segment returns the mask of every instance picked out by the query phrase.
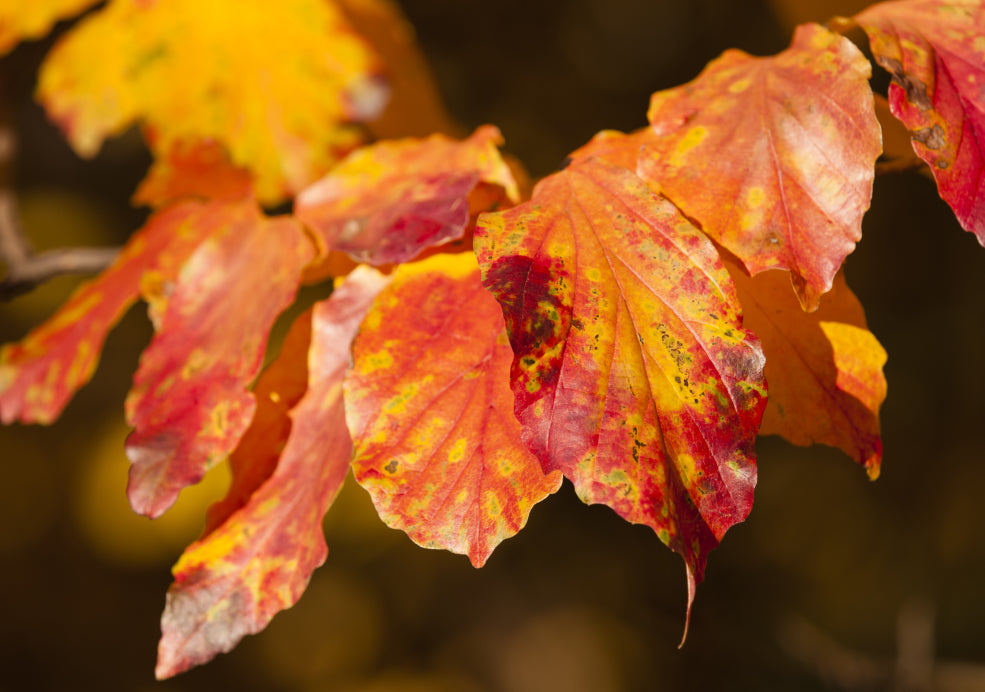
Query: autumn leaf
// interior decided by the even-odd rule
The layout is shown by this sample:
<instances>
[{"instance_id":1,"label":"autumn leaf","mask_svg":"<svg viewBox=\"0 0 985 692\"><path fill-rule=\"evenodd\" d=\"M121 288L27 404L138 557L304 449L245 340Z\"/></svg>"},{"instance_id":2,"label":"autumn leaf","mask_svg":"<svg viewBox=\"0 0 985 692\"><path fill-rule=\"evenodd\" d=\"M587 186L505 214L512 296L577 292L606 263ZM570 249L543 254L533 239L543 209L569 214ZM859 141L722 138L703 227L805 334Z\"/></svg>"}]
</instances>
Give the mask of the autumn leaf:
<instances>
[{"instance_id":1,"label":"autumn leaf","mask_svg":"<svg viewBox=\"0 0 985 692\"><path fill-rule=\"evenodd\" d=\"M524 439L546 469L562 469L584 502L607 504L628 521L649 525L666 544L683 556L688 567L689 597L702 577L707 555L731 526L747 517L757 476L752 446L766 401L762 354L755 337L743 330L735 289L713 245L669 203L628 170L591 158L540 181L530 201L503 212L481 215L475 241L484 284L501 303L515 356L511 374L516 414L522 424Z\"/></svg>"},{"instance_id":2,"label":"autumn leaf","mask_svg":"<svg viewBox=\"0 0 985 692\"><path fill-rule=\"evenodd\" d=\"M867 33L876 61L892 75L889 97L891 111L910 131L914 150L929 166L936 180L941 197L951 206L964 229L975 234L981 244L985 245L985 41L981 32L985 24L985 5L979 0L912 0L905 2L885 2L873 6L853 18Z\"/></svg>"},{"instance_id":3,"label":"autumn leaf","mask_svg":"<svg viewBox=\"0 0 985 692\"><path fill-rule=\"evenodd\" d=\"M149 304L156 335L142 356L126 406L127 420L135 429L127 441L126 450L131 463L128 492L133 510L151 517L159 516L173 503L182 488L199 481L206 470L233 450L251 420L255 406L254 396L246 390L260 368L269 329L277 316L294 299L303 266L313 258L313 247L301 227L290 217L267 219L251 200L211 204L190 222L206 238L187 261L173 282L152 275L145 278L141 290Z\"/></svg>"},{"instance_id":4,"label":"autumn leaf","mask_svg":"<svg viewBox=\"0 0 985 692\"><path fill-rule=\"evenodd\" d=\"M349 365L351 341L370 304L387 280L375 271L365 267L353 273L331 297L315 306L308 359L310 385L290 415L293 423L277 468L246 502L217 527L186 550L173 569L175 580L167 594L156 672L158 679L167 678L233 648L243 636L263 630L276 613L293 605L302 594L315 568L324 562L327 552L321 522L348 473L352 445L345 423L342 392L343 376ZM281 440L279 428L273 427L271 437L260 441L259 454L264 455ZM301 342L307 327L298 327L293 336ZM251 449L242 445L239 452L247 456Z\"/></svg>"},{"instance_id":5,"label":"autumn leaf","mask_svg":"<svg viewBox=\"0 0 985 692\"><path fill-rule=\"evenodd\" d=\"M875 161L880 152L880 133L868 80L872 67L852 42L815 24L798 26L791 47L774 57L756 58L737 50L726 51L688 85L653 94L648 116L659 141L647 145L640 160L639 175L656 186L711 237L736 255L751 275L772 268L788 268L803 308L816 310L821 295L829 289L837 271L861 235L861 219L870 202Z\"/></svg>"},{"instance_id":6,"label":"autumn leaf","mask_svg":"<svg viewBox=\"0 0 985 692\"><path fill-rule=\"evenodd\" d=\"M481 567L499 542L517 533L525 524L532 506L558 489L563 479L558 471L546 473L522 443L508 380L512 354L499 305L481 285L473 253L437 256L395 270L392 284L380 295L354 343L354 365L345 382L346 412L355 447L353 468L357 481L368 490L381 517L391 527L402 529L418 544L468 555L474 566Z\"/></svg>"},{"instance_id":7,"label":"autumn leaf","mask_svg":"<svg viewBox=\"0 0 985 692\"><path fill-rule=\"evenodd\" d=\"M294 214L314 231L324 250L346 251L354 260L379 266L410 261L424 249L462 237L470 220L470 196L474 191L483 192L480 183L499 186L513 203L518 201L518 191L510 170L496 149L503 139L494 126L482 126L466 140L454 141L442 135L434 135L428 138L385 141L355 151L327 175L298 195Z\"/></svg>"},{"instance_id":8,"label":"autumn leaf","mask_svg":"<svg viewBox=\"0 0 985 692\"><path fill-rule=\"evenodd\" d=\"M587 143L570 154L567 160L568 164L575 162L580 162L592 157L603 160L611 164L636 172L641 152L646 145L656 143L658 139L651 127L645 127L628 134L613 130L604 130L598 133Z\"/></svg>"},{"instance_id":9,"label":"autumn leaf","mask_svg":"<svg viewBox=\"0 0 985 692\"><path fill-rule=\"evenodd\" d=\"M83 156L94 156L104 139L140 121L147 129L152 150L165 157L176 141L212 138L226 146L235 164L249 169L255 175L257 195L265 203L291 196L326 172L339 156L360 143L360 131L346 123L370 120L382 112L386 92L377 76L378 64L368 45L352 32L337 6L325 0L288 0L274 4L260 0L170 0L166 2L112 0L105 8L85 19L50 51L40 73L38 95L51 118L61 125L74 149Z\"/></svg>"},{"instance_id":10,"label":"autumn leaf","mask_svg":"<svg viewBox=\"0 0 985 692\"><path fill-rule=\"evenodd\" d=\"M0 4L0 57L8 52L23 39L37 39L46 35L58 20L70 18L96 3L100 0L34 0L19 2L15 0L11 0Z\"/></svg>"},{"instance_id":11,"label":"autumn leaf","mask_svg":"<svg viewBox=\"0 0 985 692\"><path fill-rule=\"evenodd\" d=\"M886 395L886 382L882 369L886 360L886 352L868 329L862 307L839 272L817 311L806 314L800 307L785 272L777 270L763 272L752 278L736 264L726 261L742 306L744 324L760 338L766 358L765 375L769 385L769 402L763 416L760 434L777 434L797 445L821 443L840 448L865 467L871 479L879 476L882 453L879 418L879 409Z\"/></svg>"},{"instance_id":12,"label":"autumn leaf","mask_svg":"<svg viewBox=\"0 0 985 692\"><path fill-rule=\"evenodd\" d=\"M5 345L0 350L0 418L5 424L18 420L27 423L50 423L58 417L74 393L90 379L95 369L106 335L139 296L141 280L145 273L152 271L163 281L173 280L184 262L205 237L205 232L196 221L205 209L201 203L184 203L167 209L153 216L144 227L132 236L114 263L97 278L79 286L66 303L48 320L19 342Z\"/></svg>"},{"instance_id":13,"label":"autumn leaf","mask_svg":"<svg viewBox=\"0 0 985 692\"><path fill-rule=\"evenodd\" d=\"M252 180L248 171L232 165L224 148L216 141L192 140L176 142L162 157L155 160L147 174L133 195L133 203L155 207L186 198L199 198L219 200L236 200L252 194Z\"/></svg>"}]
</instances>

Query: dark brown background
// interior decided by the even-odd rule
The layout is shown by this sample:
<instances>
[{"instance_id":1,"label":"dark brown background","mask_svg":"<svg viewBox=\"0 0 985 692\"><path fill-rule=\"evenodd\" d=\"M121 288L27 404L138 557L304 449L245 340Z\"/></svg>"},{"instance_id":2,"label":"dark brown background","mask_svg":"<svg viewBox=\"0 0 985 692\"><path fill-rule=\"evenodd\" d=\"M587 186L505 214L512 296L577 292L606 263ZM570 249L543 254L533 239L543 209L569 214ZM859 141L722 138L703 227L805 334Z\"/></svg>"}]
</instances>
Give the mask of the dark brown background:
<instances>
[{"instance_id":1,"label":"dark brown background","mask_svg":"<svg viewBox=\"0 0 985 692\"><path fill-rule=\"evenodd\" d=\"M985 563L981 528L985 474L982 425L985 250L958 226L928 179L909 173L878 180L862 243L847 265L848 280L866 306L871 328L888 349L884 476L874 484L842 453L826 448L803 450L769 438L760 443L760 484L751 518L732 530L710 560L706 581L699 589L688 644L678 652L685 596L683 564L648 529L627 525L604 507L585 507L565 488L533 511L528 528L499 548L483 570L473 570L464 557L420 549L375 519L365 493L350 481L325 523L331 554L297 607L277 617L264 634L244 640L235 652L164 684L152 681L158 625L171 565L200 527L200 512L219 481L175 510L176 517L155 523L126 513L122 404L139 352L151 334L142 308L134 309L109 339L99 371L56 425L0 428L0 690L145 690L460 691L760 690L890 689L901 634L944 675L957 660L973 667L960 675L971 681L985 663ZM706 62L730 46L765 55L785 48L795 22L858 10L853 2L598 0L405 0L453 112L469 127L488 122L500 125L510 150L542 176L600 128L630 129L644 124L649 93L690 80ZM30 98L35 72L51 41L23 45L0 62L4 106L14 110L22 148L15 173L26 224L39 245L120 243L143 219L126 201L149 160L134 132L110 142L92 163L76 159ZM0 341L19 338L63 301L74 281L63 278L0 308ZM896 690L920 681L919 673L904 675ZM922 631L934 644L921 648Z\"/></svg>"}]
</instances>

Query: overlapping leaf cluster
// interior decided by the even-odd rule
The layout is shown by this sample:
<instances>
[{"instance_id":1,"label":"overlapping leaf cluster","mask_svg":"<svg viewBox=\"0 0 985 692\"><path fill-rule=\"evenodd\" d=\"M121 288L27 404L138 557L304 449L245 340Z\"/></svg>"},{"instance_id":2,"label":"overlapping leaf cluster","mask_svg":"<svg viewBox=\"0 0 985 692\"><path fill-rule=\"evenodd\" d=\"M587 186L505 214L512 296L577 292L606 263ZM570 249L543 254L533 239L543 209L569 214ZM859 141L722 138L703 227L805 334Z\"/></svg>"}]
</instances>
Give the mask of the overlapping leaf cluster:
<instances>
[{"instance_id":1,"label":"overlapping leaf cluster","mask_svg":"<svg viewBox=\"0 0 985 692\"><path fill-rule=\"evenodd\" d=\"M79 289L49 321L0 353L0 419L50 423L92 374L106 333L137 297L145 299L155 330L126 401L131 504L137 512L158 517L213 465L229 461L234 475L228 495L209 510L205 532L177 561L165 611L157 674L164 678L229 649L295 602L327 552L320 523L351 468L387 524L404 530L416 543L466 554L480 567L500 541L520 531L535 505L569 479L584 502L606 504L629 521L648 525L685 560L690 604L710 551L751 509L756 478L753 444L759 433L840 447L876 478L881 461L878 411L887 391L882 369L886 357L839 270L860 236L881 144L866 58L847 38L815 23L798 27L790 47L772 58L727 51L690 83L652 95L648 126L629 134L602 132L527 193L519 165L503 161L499 131L484 125L468 138L388 139L355 149L374 134L452 130L399 12L385 0L160 3L113 0L64 36L42 70L38 96L81 154L92 153L106 135L138 120L157 159L134 199L156 209L111 268ZM963 226L984 239L985 10L980 0L909 0L879 4L832 27L862 25L878 62L891 72L890 107L906 126ZM295 322L279 352L261 373L269 329L302 284L335 277L336 290ZM0 18L0 48L86 3L50 2ZM270 218L258 204L295 196L293 214ZM384 112L384 75L393 96ZM263 53L278 45L276 62Z\"/></svg>"}]
</instances>

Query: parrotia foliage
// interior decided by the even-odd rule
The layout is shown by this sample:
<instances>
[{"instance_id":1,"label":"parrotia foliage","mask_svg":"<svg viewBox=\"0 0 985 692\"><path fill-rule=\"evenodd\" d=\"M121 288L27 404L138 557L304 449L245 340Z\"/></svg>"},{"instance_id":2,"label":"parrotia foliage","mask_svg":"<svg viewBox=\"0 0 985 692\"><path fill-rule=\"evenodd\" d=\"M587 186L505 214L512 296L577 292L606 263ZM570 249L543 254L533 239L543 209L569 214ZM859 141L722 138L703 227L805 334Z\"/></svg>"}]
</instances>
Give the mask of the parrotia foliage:
<instances>
[{"instance_id":1,"label":"parrotia foliage","mask_svg":"<svg viewBox=\"0 0 985 692\"><path fill-rule=\"evenodd\" d=\"M208 510L205 532L178 559L163 618L157 673L162 679L213 658L296 602L327 551L320 525L351 468L384 521L423 546L463 553L479 568L499 543L522 529L533 506L569 479L584 502L606 504L628 521L648 525L686 564L689 610L710 550L752 509L758 433L839 447L876 479L882 462L878 412L886 392L883 351L839 270L860 237L878 163L923 159L962 226L985 243L985 6L981 0L902 0L874 5L857 16L797 27L787 50L766 58L728 50L686 85L652 94L645 127L630 133L604 131L571 153L561 169L531 185L519 162L501 154L502 136L492 124L465 136L444 111L405 20L389 0L112 0L76 24L51 50L37 78L37 97L80 155L93 155L106 137L139 123L155 161L133 197L154 210L107 271L79 288L49 320L0 352L0 419L50 424L93 373L106 333L136 299L145 300L155 330L127 395L129 498L134 511L156 518L213 465L230 463L233 479L227 496ZM49 0L0 6L0 53L95 3L91 0ZM296 320L278 354L262 369L270 327L302 285L332 280L334 292ZM914 152L882 152L881 122L895 116L910 132ZM872 94L871 65L847 32L867 37L873 57L893 78L886 97ZM272 217L263 209L287 201L293 213Z\"/></svg>"}]
</instances>

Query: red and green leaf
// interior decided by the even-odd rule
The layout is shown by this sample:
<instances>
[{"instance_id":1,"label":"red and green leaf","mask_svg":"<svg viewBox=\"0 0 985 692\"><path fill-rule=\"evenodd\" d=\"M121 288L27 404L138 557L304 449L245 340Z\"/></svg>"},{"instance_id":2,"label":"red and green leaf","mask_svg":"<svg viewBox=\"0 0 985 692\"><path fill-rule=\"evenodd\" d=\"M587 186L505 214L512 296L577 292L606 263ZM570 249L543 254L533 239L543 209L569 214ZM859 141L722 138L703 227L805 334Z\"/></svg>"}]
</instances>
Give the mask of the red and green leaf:
<instances>
[{"instance_id":1,"label":"red and green leaf","mask_svg":"<svg viewBox=\"0 0 985 692\"><path fill-rule=\"evenodd\" d=\"M821 295L830 289L836 272L861 236L861 219L870 204L875 161L882 147L869 84L870 64L850 41L816 24L798 26L791 47L774 57L756 58L737 50L726 51L688 85L653 94L648 116L658 140L647 145L639 162L639 175L655 186L717 242L735 254L751 274L774 268L788 268L802 306L816 310Z\"/></svg>"},{"instance_id":2,"label":"red and green leaf","mask_svg":"<svg viewBox=\"0 0 985 692\"><path fill-rule=\"evenodd\" d=\"M760 434L777 434L797 445L821 443L840 448L865 467L871 479L879 475L882 453L880 434L879 409L886 395L886 382L882 369L886 359L885 351L867 327L862 307L839 272L817 311L807 314L801 309L785 272L776 270L763 272L752 278L738 266L725 261L738 291L745 325L760 338L766 358L765 375L769 385L769 402L763 416Z\"/></svg>"},{"instance_id":3,"label":"red and green leaf","mask_svg":"<svg viewBox=\"0 0 985 692\"><path fill-rule=\"evenodd\" d=\"M176 277L181 266L207 234L195 220L208 208L198 203L185 203L165 210L153 216L144 227L132 236L114 263L97 278L79 286L70 298L54 315L19 342L5 345L0 350L0 420L7 424L17 419L25 423L50 423L58 417L74 393L90 379L96 367L106 335L139 296L141 282L146 272L152 271L163 280L170 281Z\"/></svg>"},{"instance_id":4,"label":"red and green leaf","mask_svg":"<svg viewBox=\"0 0 985 692\"><path fill-rule=\"evenodd\" d=\"M234 163L250 170L255 176L257 195L265 202L274 202L297 192L326 172L339 156L361 143L360 131L349 123L374 119L385 105L386 91L378 77L378 63L369 46L352 31L338 7L323 0L287 0L275 4L259 0L170 0L163 2L112 0L106 7L83 20L50 51L40 73L38 96L52 119L61 125L74 149L82 156L94 156L104 139L139 121L150 130L154 153L164 157L176 141L212 138L226 146Z\"/></svg>"},{"instance_id":5,"label":"red and green leaf","mask_svg":"<svg viewBox=\"0 0 985 692\"><path fill-rule=\"evenodd\" d=\"M343 376L350 363L350 342L372 301L387 280L372 269L365 268L355 271L334 294L314 308L310 352L308 356L309 387L291 413L292 428L275 470L241 506L205 536L188 547L173 569L175 580L167 595L156 674L159 679L169 677L233 648L243 636L262 630L276 613L293 605L304 591L314 569L323 563L328 553L322 530L322 519L342 485L349 468L352 446L345 422L342 390ZM282 427L272 426L269 438L261 439L257 454L265 456L281 442ZM297 327L294 337L299 346L308 327ZM288 386L292 397L297 391L297 382ZM241 445L240 454L249 455L252 449Z\"/></svg>"},{"instance_id":6,"label":"red and green leaf","mask_svg":"<svg viewBox=\"0 0 985 692\"><path fill-rule=\"evenodd\" d=\"M391 527L402 529L419 545L467 554L475 567L481 567L499 542L517 533L525 524L533 505L558 489L563 478L557 471L546 473L522 443L508 378L513 357L498 302L482 287L473 253L456 255L440 255L395 270L392 284L381 294L354 343L354 365L345 383L347 417L355 445L353 468L357 481L368 490L381 517Z\"/></svg>"},{"instance_id":7,"label":"red and green leaf","mask_svg":"<svg viewBox=\"0 0 985 692\"><path fill-rule=\"evenodd\" d=\"M381 142L355 151L327 175L297 196L295 215L314 231L324 249L346 252L355 260L379 266L410 261L423 250L463 237L470 222L470 197L474 192L487 195L489 191L479 183L500 187L512 202L518 201L518 190L509 167L500 156L497 146L502 140L498 128L483 125L467 140L456 141L437 134L423 140L413 139Z\"/></svg>"},{"instance_id":8,"label":"red and green leaf","mask_svg":"<svg viewBox=\"0 0 985 692\"><path fill-rule=\"evenodd\" d=\"M906 2L885 2L872 6L854 18L868 35L873 53L878 63L892 75L889 97L891 111L910 131L914 150L929 166L936 180L941 197L951 206L964 229L975 234L981 244L985 245L985 36L985 4L980 0L910 0Z\"/></svg>"},{"instance_id":9,"label":"red and green leaf","mask_svg":"<svg viewBox=\"0 0 985 692\"><path fill-rule=\"evenodd\" d=\"M151 307L156 335L143 355L126 403L127 420L135 429L125 445L131 464L128 492L133 510L151 517L159 516L173 503L182 487L198 482L208 468L226 457L235 447L254 414L255 400L247 388L259 371L269 330L276 317L294 299L302 269L314 255L312 244L297 223L288 217L267 219L251 200L210 204L188 222L205 238L181 269L174 282L151 276L141 288Z\"/></svg>"},{"instance_id":10,"label":"red and green leaf","mask_svg":"<svg viewBox=\"0 0 985 692\"><path fill-rule=\"evenodd\" d=\"M506 211L480 216L475 239L484 284L501 303L515 356L511 373L516 409L525 440L545 469L562 469L585 502L606 504L627 520L648 525L687 562L690 590L702 577L707 555L730 526L743 520L750 510L756 477L753 445L765 402L762 353L755 338L743 329L735 289L713 245L669 203L628 170L589 158L539 182L531 201Z\"/></svg>"}]
</instances>

